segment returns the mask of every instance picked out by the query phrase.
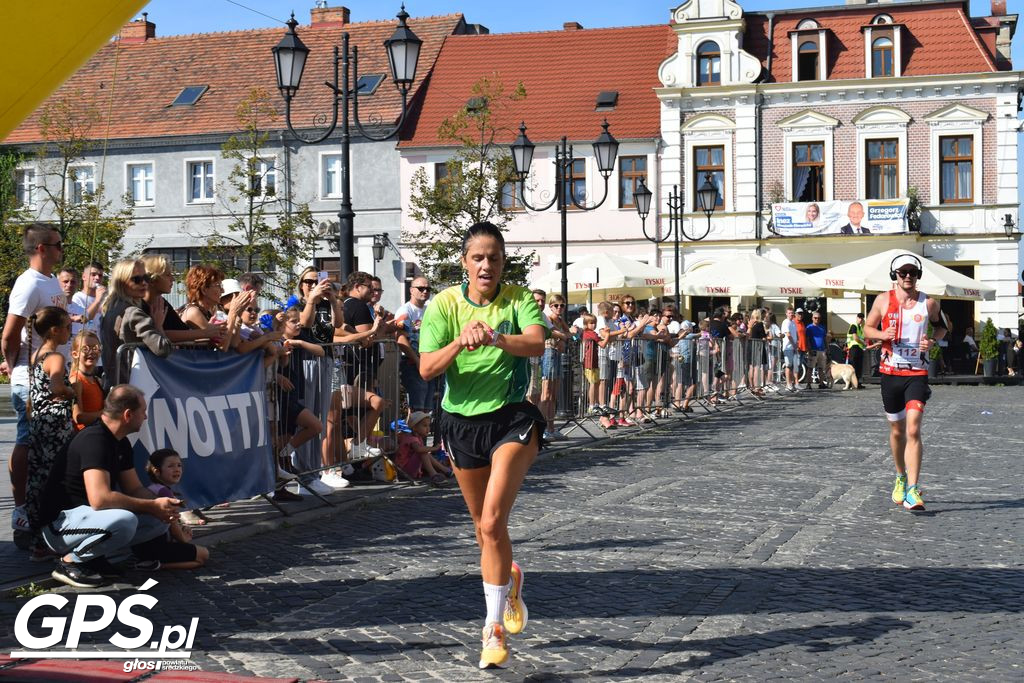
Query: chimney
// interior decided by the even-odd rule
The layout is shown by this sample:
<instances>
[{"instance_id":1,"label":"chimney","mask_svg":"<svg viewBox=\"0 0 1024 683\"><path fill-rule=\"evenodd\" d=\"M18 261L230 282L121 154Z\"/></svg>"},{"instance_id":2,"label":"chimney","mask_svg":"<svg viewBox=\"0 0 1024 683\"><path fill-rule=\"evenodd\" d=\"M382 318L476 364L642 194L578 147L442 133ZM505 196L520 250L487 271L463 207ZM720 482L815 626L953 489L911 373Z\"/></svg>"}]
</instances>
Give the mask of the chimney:
<instances>
[{"instance_id":1,"label":"chimney","mask_svg":"<svg viewBox=\"0 0 1024 683\"><path fill-rule=\"evenodd\" d=\"M148 13L143 12L141 18L131 21L122 28L119 34L119 40L122 45L139 44L146 42L149 39L155 38L155 24L148 21Z\"/></svg>"},{"instance_id":2,"label":"chimney","mask_svg":"<svg viewBox=\"0 0 1024 683\"><path fill-rule=\"evenodd\" d=\"M577 22L572 21L570 22L565 22L563 25L563 31L574 31L583 30L583 26Z\"/></svg>"},{"instance_id":3,"label":"chimney","mask_svg":"<svg viewBox=\"0 0 1024 683\"><path fill-rule=\"evenodd\" d=\"M1006 0L991 0L991 16L997 17L1006 16L1007 14L1007 5Z\"/></svg>"},{"instance_id":4,"label":"chimney","mask_svg":"<svg viewBox=\"0 0 1024 683\"><path fill-rule=\"evenodd\" d=\"M343 6L332 7L320 6L310 9L312 26L342 26L350 23L350 9Z\"/></svg>"}]
</instances>

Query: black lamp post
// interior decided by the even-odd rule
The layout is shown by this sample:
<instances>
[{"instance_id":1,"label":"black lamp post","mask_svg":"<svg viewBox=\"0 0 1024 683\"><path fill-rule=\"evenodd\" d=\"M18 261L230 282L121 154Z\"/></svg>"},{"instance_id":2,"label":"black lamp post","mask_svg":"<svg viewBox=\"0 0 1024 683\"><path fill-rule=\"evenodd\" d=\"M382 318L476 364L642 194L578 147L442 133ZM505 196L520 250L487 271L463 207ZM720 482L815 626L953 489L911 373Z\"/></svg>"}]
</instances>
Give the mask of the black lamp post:
<instances>
[{"instance_id":1,"label":"black lamp post","mask_svg":"<svg viewBox=\"0 0 1024 683\"><path fill-rule=\"evenodd\" d=\"M708 219L707 229L699 235L687 233L683 219L684 210L683 199L675 184L667 200L669 224L669 228L660 238L647 234L645 222L650 210L652 193L641 179L640 186L634 193L637 212L641 216L643 232L646 239L657 244L665 242L670 236L674 237L675 291L675 305L677 311L681 311L680 280L679 270L680 262L679 248L681 236L692 241L700 241L710 233L710 218L717 204L719 194L716 186L711 181L711 175L707 174L704 182L697 192L698 202Z\"/></svg>"},{"instance_id":2,"label":"black lamp post","mask_svg":"<svg viewBox=\"0 0 1024 683\"><path fill-rule=\"evenodd\" d=\"M350 126L353 121L361 136L372 141L384 141L398 134L408 112L408 92L414 80L422 41L407 26L408 15L403 6L397 16L399 24L390 38L383 42L387 52L391 77L402 98L401 115L392 128L383 131L375 125L376 134L370 134L358 120L358 95L349 84L353 82L358 86L358 47L349 48L349 32L342 33L341 53L336 45L333 50L334 81L324 83L333 93L331 122L323 133L311 138L303 137L293 127L290 108L293 99L297 94L309 51L294 31L298 24L293 15L287 23L288 31L277 46L273 48L278 86L285 103L285 118L287 126L296 139L307 144L315 144L327 139L335 130L339 121L339 108L341 125L341 166L338 246L339 250L339 276L343 283L352 272L354 260L354 212L352 208L350 182ZM323 114L314 117L314 127L327 120ZM342 72L341 84L339 88L339 64Z\"/></svg>"},{"instance_id":3,"label":"black lamp post","mask_svg":"<svg viewBox=\"0 0 1024 683\"><path fill-rule=\"evenodd\" d=\"M604 181L604 192L600 201L592 205L583 204L568 185L572 177L572 169L575 159L572 146L567 143L567 136L562 136L556 149L555 166L555 190L553 199L544 206L532 206L525 198L525 180L529 173L535 146L527 137L525 122L521 123L519 135L511 146L512 157L518 180L518 190L524 205L532 211L544 211L557 204L560 213L561 281L561 294L566 305L563 309L563 318L568 326L568 312L567 211L570 204L580 211L591 211L601 206L607 198L609 179L614 169L619 144L609 132L607 119L602 123L602 132L592 145L599 171ZM572 391L573 386L569 354L563 354L562 394L559 403L559 417L571 417Z\"/></svg>"},{"instance_id":4,"label":"black lamp post","mask_svg":"<svg viewBox=\"0 0 1024 683\"><path fill-rule=\"evenodd\" d=\"M556 148L555 167L555 191L552 199L547 205L534 207L525 199L525 180L529 173L535 146L527 137L525 123L521 123L520 134L511 146L512 156L518 180L518 187L524 206L533 211L544 211L557 204L560 214L560 240L562 269L561 284L561 294L566 303L563 313L568 324L567 235L567 211L570 204L580 211L591 211L601 206L607 198L609 179L614 169L619 144L609 132L607 119L602 124L602 132L592 145L600 173L604 181L604 194L600 201L592 205L584 205L567 186L572 177L572 167L575 160L572 145L568 145L566 136L562 136L559 144Z\"/></svg>"}]
</instances>

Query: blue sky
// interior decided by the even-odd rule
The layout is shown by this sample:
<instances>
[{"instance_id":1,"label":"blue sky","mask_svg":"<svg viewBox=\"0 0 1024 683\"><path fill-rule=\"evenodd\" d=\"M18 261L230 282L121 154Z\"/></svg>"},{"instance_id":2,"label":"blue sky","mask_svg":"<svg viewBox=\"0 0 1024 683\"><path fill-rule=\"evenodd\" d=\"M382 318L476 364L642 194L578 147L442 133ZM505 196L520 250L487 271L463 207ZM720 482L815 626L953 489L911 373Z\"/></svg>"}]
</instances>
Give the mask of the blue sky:
<instances>
[{"instance_id":1,"label":"blue sky","mask_svg":"<svg viewBox=\"0 0 1024 683\"><path fill-rule=\"evenodd\" d=\"M468 22L484 24L494 33L557 30L567 21L577 21L586 28L667 23L673 0L589 0L585 2L576 0L526 0L481 2L477 0L408 0L406 10L413 16L464 13ZM144 9L155 24L158 36L267 27L282 25L292 10L300 22L308 23L313 0L153 0ZM343 5L350 8L352 21L391 19L397 12L401 0L395 0L390 4L381 0L328 0L329 5ZM827 0L819 3L808 0L741 0L740 5L747 11L838 5L845 0ZM1012 48L1013 62L1018 69L1024 69L1024 26L1020 26ZM990 0L970 0L972 16L989 15ZM1024 179L1024 143L1019 147L1018 164ZM1009 0L1008 11L1016 10L1019 0Z\"/></svg>"}]
</instances>

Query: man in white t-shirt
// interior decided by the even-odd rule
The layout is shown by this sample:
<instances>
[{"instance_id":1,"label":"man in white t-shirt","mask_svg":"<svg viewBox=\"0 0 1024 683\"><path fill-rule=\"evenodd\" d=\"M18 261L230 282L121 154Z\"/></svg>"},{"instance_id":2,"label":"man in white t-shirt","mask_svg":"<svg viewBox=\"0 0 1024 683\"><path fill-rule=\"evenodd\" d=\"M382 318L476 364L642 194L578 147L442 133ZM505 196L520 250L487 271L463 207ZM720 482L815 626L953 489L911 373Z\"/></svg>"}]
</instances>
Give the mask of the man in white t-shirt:
<instances>
[{"instance_id":1,"label":"man in white t-shirt","mask_svg":"<svg viewBox=\"0 0 1024 683\"><path fill-rule=\"evenodd\" d=\"M40 335L32 334L32 349L28 348L26 326L29 318L40 309L49 306L67 307L67 298L52 270L63 258L63 247L60 233L48 224L35 222L26 229L23 239L24 250L29 260L29 268L18 277L10 293L9 306L0 344L0 352L5 360L0 364L0 374L9 375L11 382L11 402L18 419L14 447L9 462L9 470L15 507L12 516L16 544L26 546L31 537L28 519L23 508L28 464L29 428L26 410L28 395L30 358L41 345ZM66 346L60 349L67 359L71 356Z\"/></svg>"},{"instance_id":2,"label":"man in white t-shirt","mask_svg":"<svg viewBox=\"0 0 1024 683\"><path fill-rule=\"evenodd\" d=\"M423 380L419 372L419 342L420 326L431 291L428 279L424 277L416 277L410 285L409 300L400 306L395 313L394 322L398 327L400 333L408 342L408 347L403 349L403 357L400 369L401 382L409 397L409 406L412 411L432 412L435 382Z\"/></svg>"},{"instance_id":3,"label":"man in white t-shirt","mask_svg":"<svg viewBox=\"0 0 1024 683\"><path fill-rule=\"evenodd\" d=\"M786 307L786 317L781 326L781 330L784 374L787 390L795 392L798 379L796 373L798 350L798 331L795 319L795 313L793 307Z\"/></svg>"}]
</instances>

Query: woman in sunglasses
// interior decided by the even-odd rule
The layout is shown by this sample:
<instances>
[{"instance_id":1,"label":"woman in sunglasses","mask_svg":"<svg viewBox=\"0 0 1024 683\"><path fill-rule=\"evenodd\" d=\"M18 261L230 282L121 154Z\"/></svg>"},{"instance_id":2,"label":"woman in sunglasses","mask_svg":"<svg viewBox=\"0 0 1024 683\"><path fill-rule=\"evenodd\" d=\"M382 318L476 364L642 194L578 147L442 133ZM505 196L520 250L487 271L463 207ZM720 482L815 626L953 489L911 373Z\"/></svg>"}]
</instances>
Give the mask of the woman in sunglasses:
<instances>
[{"instance_id":1,"label":"woman in sunglasses","mask_svg":"<svg viewBox=\"0 0 1024 683\"><path fill-rule=\"evenodd\" d=\"M174 284L174 273L170 262L164 254L150 254L141 258L148 280L146 292L143 298L143 309L148 312L161 305L165 312L163 327L164 335L173 343L184 343L202 340L212 340L219 345L224 329L224 321L214 321L201 328L193 328L183 321L165 296L171 292Z\"/></svg>"},{"instance_id":2,"label":"woman in sunglasses","mask_svg":"<svg viewBox=\"0 0 1024 683\"><path fill-rule=\"evenodd\" d=\"M169 355L173 348L169 339L164 335L163 325L167 310L162 304L154 306L149 310L143 308L143 299L147 291L148 278L143 261L134 259L124 259L116 263L111 271L110 292L103 305L103 317L101 325L101 352L103 359L105 392L119 383L127 382L130 354L121 354L121 365L117 364L119 347L127 343L143 343L155 354L161 357Z\"/></svg>"}]
</instances>

